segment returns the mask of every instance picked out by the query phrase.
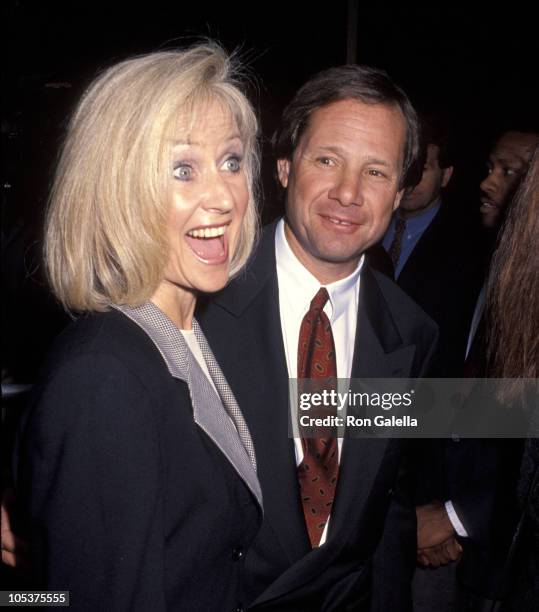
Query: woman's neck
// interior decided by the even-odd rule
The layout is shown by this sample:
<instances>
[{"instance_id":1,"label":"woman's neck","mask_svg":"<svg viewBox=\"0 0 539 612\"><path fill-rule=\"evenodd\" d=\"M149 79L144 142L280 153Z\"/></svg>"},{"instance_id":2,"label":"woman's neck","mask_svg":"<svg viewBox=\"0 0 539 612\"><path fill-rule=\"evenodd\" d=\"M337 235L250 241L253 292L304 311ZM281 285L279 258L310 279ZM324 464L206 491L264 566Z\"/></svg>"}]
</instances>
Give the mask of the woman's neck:
<instances>
[{"instance_id":1,"label":"woman's neck","mask_svg":"<svg viewBox=\"0 0 539 612\"><path fill-rule=\"evenodd\" d=\"M196 302L196 293L192 290L187 289L164 280L152 296L151 301L170 318L179 329L188 330L192 329L192 323Z\"/></svg>"}]
</instances>

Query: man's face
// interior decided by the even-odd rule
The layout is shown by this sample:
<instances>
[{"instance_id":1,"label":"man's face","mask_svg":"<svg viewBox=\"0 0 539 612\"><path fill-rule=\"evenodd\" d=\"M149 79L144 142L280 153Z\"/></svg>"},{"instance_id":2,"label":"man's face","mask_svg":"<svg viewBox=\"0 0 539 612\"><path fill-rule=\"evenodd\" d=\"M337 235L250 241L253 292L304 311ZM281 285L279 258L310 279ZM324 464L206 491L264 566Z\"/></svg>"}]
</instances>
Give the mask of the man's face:
<instances>
[{"instance_id":1,"label":"man's face","mask_svg":"<svg viewBox=\"0 0 539 612\"><path fill-rule=\"evenodd\" d=\"M501 221L501 215L509 203L527 169L535 147L539 142L539 134L510 131L502 135L489 156L488 165L488 176L480 183L481 195L481 203L480 211L482 215L482 223L485 227L492 228L497 227Z\"/></svg>"},{"instance_id":2,"label":"man's face","mask_svg":"<svg viewBox=\"0 0 539 612\"><path fill-rule=\"evenodd\" d=\"M439 147L434 144L429 144L427 148L427 157L420 182L411 190L407 190L403 196L400 205L400 213L403 218L410 218L426 210L438 201L440 197L441 189L446 186L450 179L453 170L452 166L441 170L439 163Z\"/></svg>"},{"instance_id":3,"label":"man's face","mask_svg":"<svg viewBox=\"0 0 539 612\"><path fill-rule=\"evenodd\" d=\"M356 100L342 100L315 110L291 158L278 160L278 173L281 184L287 189L285 234L292 250L307 269L323 283L329 283L349 275L355 269L363 251L381 239L388 225L393 211L398 206L402 193L398 188L403 166L406 134L405 118L397 107L378 104L366 104Z\"/></svg>"}]
</instances>

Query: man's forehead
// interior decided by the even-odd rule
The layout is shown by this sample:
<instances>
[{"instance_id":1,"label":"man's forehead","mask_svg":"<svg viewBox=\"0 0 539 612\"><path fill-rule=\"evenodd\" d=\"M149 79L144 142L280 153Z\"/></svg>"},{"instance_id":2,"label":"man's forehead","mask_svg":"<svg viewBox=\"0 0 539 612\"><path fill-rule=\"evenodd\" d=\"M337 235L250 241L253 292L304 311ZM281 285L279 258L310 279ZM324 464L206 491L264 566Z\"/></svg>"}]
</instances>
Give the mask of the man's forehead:
<instances>
[{"instance_id":1,"label":"man's forehead","mask_svg":"<svg viewBox=\"0 0 539 612\"><path fill-rule=\"evenodd\" d=\"M369 128L381 130L397 140L399 132L403 140L406 136L406 121L403 113L397 105L382 103L371 103L353 98L347 98L326 104L313 110L310 115L304 131L298 144L305 144L305 141L318 140L319 136L326 137L332 133L348 137L352 140L358 134Z\"/></svg>"},{"instance_id":2,"label":"man's forehead","mask_svg":"<svg viewBox=\"0 0 539 612\"><path fill-rule=\"evenodd\" d=\"M321 114L331 117L338 113L341 109L345 108L353 112L355 111L361 113L373 109L386 111L391 114L395 114L402 117L402 120L405 121L402 111L397 104L389 102L383 102L363 100L359 98L348 97L332 101L313 109L309 117L309 123L315 117Z\"/></svg>"}]
</instances>

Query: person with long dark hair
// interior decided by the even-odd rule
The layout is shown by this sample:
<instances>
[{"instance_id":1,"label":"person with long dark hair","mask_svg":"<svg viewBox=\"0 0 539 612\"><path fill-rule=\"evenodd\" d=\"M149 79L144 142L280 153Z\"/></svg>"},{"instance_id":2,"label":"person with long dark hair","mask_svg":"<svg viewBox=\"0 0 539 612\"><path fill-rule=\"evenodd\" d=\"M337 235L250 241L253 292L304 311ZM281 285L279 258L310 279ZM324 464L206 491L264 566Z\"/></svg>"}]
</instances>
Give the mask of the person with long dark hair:
<instances>
[{"instance_id":1,"label":"person with long dark hair","mask_svg":"<svg viewBox=\"0 0 539 612\"><path fill-rule=\"evenodd\" d=\"M539 379L539 258L538 254L539 234L539 147L536 147L528 172L517 193L507 215L492 262L488 281L487 306L487 337L489 374L496 378L513 379L504 388L503 402L522 402L523 379ZM513 543L511 569L513 582L504 610L518 612L539 610L539 438L528 438L525 443L517 491L517 496L521 511L521 519Z\"/></svg>"}]
</instances>

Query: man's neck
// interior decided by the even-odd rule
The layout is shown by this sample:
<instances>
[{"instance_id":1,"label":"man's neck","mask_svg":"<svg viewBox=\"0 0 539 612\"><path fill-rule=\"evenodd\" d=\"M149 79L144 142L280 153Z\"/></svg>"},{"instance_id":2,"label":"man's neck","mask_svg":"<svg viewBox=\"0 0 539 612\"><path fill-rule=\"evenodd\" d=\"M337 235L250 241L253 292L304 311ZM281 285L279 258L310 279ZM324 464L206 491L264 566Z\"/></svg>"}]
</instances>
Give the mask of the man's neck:
<instances>
[{"instance_id":1,"label":"man's neck","mask_svg":"<svg viewBox=\"0 0 539 612\"><path fill-rule=\"evenodd\" d=\"M427 206L417 210L412 210L410 211L403 208L402 207L398 209L398 215L406 221L420 216L429 212L433 208L441 202L440 197L438 197L430 202Z\"/></svg>"}]
</instances>

